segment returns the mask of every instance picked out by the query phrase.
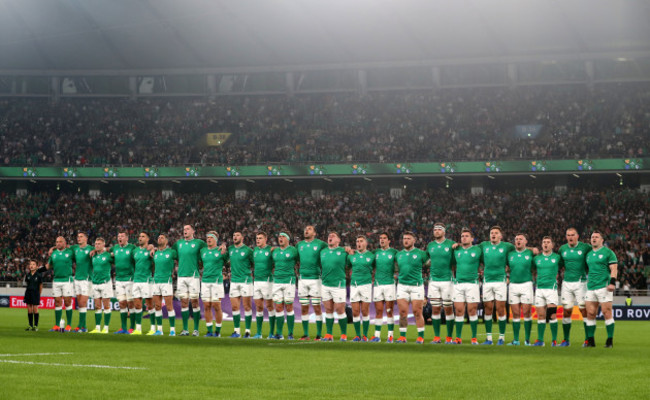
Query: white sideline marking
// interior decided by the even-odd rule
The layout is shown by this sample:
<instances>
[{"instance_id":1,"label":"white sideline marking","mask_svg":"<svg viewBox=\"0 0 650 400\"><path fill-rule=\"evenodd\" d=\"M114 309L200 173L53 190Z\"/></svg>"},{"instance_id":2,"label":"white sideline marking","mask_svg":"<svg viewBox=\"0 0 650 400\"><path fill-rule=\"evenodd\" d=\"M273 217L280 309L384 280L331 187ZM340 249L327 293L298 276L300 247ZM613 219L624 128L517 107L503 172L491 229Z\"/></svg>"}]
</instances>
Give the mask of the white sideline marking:
<instances>
[{"instance_id":1,"label":"white sideline marking","mask_svg":"<svg viewBox=\"0 0 650 400\"><path fill-rule=\"evenodd\" d=\"M0 354L0 357L6 357L25 356L39 356L60 355L71 355L74 353L68 352L59 352L55 353L27 353L7 354Z\"/></svg>"},{"instance_id":2,"label":"white sideline marking","mask_svg":"<svg viewBox=\"0 0 650 400\"><path fill-rule=\"evenodd\" d=\"M117 369L138 370L145 370L148 368L136 367L112 366L107 365L79 364L48 363L42 362L23 361L11 360L6 360L0 359L0 363L20 364L54 366L82 367L97 368ZM41 356L64 355L70 355L75 354L70 352L57 352L55 353L28 353L6 354L0 354L0 357L32 356Z\"/></svg>"},{"instance_id":3,"label":"white sideline marking","mask_svg":"<svg viewBox=\"0 0 650 400\"><path fill-rule=\"evenodd\" d=\"M36 365L53 366L74 367L93 368L116 369L139 370L146 370L146 368L136 367L111 366L107 365L100 365L74 364L52 363L47 363L26 361L8 360L0 360L1 363L22 364Z\"/></svg>"}]
</instances>

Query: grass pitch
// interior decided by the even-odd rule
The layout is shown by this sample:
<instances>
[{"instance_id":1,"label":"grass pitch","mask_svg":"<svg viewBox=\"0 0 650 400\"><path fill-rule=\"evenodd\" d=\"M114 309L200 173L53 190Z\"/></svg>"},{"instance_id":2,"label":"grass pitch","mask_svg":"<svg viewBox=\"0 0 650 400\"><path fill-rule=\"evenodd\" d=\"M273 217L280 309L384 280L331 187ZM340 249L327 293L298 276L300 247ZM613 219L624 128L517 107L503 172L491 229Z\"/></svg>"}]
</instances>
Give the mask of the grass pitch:
<instances>
[{"instance_id":1,"label":"grass pitch","mask_svg":"<svg viewBox=\"0 0 650 400\"><path fill-rule=\"evenodd\" d=\"M427 325L425 345L415 345L415 327L409 327L409 344L365 343L329 343L232 339L224 338L66 334L47 332L53 321L53 311L42 310L40 332L26 332L26 310L0 309L0 379L3 399L46 398L84 399L139 398L163 399L192 398L245 399L393 399L416 398L488 399L601 398L650 398L647 384L650 371L650 322L616 322L615 348L604 350L605 330L601 320L596 333L597 349L580 348L583 337L582 324L575 322L572 331L572 346L568 348L545 348L519 347L429 345L433 329ZM115 312L110 331L118 329L119 317ZM232 332L232 323L224 323L223 334L228 335ZM296 323L296 338L302 335L301 325ZM464 341L469 342L470 329L466 326ZM88 319L89 327L94 320L91 312ZM479 328L479 341L484 330L482 324ZM536 335L536 324L533 324L533 339ZM506 339L511 340L510 325ZM313 336L316 328L313 324L310 329Z\"/></svg>"}]
</instances>

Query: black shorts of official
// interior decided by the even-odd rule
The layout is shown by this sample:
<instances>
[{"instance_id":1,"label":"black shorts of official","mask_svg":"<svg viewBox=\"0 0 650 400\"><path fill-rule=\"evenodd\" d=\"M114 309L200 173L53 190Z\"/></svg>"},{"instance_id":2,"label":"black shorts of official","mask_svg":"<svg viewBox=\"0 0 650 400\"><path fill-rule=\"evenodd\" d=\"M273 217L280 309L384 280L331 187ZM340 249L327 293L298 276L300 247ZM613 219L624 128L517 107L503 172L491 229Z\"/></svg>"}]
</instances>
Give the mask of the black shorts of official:
<instances>
[{"instance_id":1,"label":"black shorts of official","mask_svg":"<svg viewBox=\"0 0 650 400\"><path fill-rule=\"evenodd\" d=\"M24 303L28 305L36 305L36 306L40 305L40 294L36 292L30 291L26 291L25 294L24 299Z\"/></svg>"}]
</instances>

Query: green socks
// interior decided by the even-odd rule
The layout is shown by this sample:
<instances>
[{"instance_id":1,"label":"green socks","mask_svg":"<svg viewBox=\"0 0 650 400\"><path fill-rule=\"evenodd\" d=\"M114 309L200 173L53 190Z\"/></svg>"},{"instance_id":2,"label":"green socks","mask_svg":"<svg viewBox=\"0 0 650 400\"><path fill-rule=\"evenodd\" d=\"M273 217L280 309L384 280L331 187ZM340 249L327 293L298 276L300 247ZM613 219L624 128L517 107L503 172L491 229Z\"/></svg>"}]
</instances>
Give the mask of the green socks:
<instances>
[{"instance_id":1,"label":"green socks","mask_svg":"<svg viewBox=\"0 0 650 400\"><path fill-rule=\"evenodd\" d=\"M432 322L434 333L434 337L440 337L441 320L440 315L432 315Z\"/></svg>"},{"instance_id":2,"label":"green socks","mask_svg":"<svg viewBox=\"0 0 650 400\"><path fill-rule=\"evenodd\" d=\"M518 342L520 337L520 333L521 323L519 319L514 319L512 320L513 330L513 334L514 338L513 340Z\"/></svg>"},{"instance_id":3,"label":"green socks","mask_svg":"<svg viewBox=\"0 0 650 400\"><path fill-rule=\"evenodd\" d=\"M538 341L543 342L544 340L544 335L546 327L546 323L545 320L538 320L538 324L537 322L538 328Z\"/></svg>"}]
</instances>

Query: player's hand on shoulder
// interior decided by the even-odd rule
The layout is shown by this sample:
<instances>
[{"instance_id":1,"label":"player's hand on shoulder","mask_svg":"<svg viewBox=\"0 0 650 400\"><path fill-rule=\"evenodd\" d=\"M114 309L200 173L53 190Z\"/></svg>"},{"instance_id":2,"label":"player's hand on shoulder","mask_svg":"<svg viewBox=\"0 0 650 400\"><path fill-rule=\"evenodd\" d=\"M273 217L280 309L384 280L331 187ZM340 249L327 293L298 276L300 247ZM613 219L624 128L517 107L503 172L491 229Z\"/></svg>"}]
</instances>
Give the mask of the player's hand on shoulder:
<instances>
[{"instance_id":1,"label":"player's hand on shoulder","mask_svg":"<svg viewBox=\"0 0 650 400\"><path fill-rule=\"evenodd\" d=\"M48 257L52 255L53 251L55 250L55 246L53 246L49 248L48 253Z\"/></svg>"},{"instance_id":2,"label":"player's hand on shoulder","mask_svg":"<svg viewBox=\"0 0 650 400\"><path fill-rule=\"evenodd\" d=\"M458 248L460 244L456 242L456 244L455 242L452 246L451 245L452 249L454 249Z\"/></svg>"},{"instance_id":3,"label":"player's hand on shoulder","mask_svg":"<svg viewBox=\"0 0 650 400\"><path fill-rule=\"evenodd\" d=\"M534 255L539 255L540 253L539 249L536 247L534 247L530 250L532 251Z\"/></svg>"}]
</instances>

